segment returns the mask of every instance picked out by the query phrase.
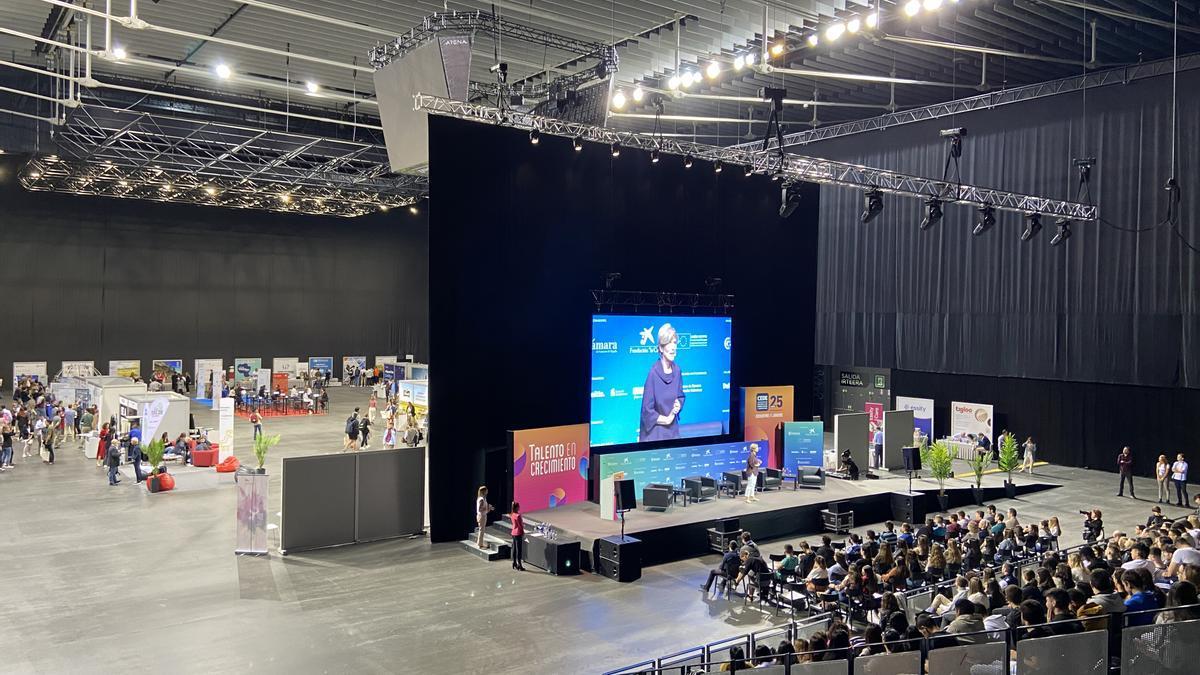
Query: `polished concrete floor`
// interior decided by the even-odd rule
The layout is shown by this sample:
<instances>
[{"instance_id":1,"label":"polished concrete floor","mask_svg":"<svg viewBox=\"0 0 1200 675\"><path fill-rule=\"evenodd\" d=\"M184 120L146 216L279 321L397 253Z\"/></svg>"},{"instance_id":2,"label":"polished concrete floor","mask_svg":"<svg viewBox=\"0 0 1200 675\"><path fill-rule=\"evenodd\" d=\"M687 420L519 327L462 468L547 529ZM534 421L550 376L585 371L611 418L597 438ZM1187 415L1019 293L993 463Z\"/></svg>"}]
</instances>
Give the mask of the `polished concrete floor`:
<instances>
[{"instance_id":1,"label":"polished concrete floor","mask_svg":"<svg viewBox=\"0 0 1200 675\"><path fill-rule=\"evenodd\" d=\"M235 556L234 490L228 487L151 496L139 485L107 486L104 472L75 449L63 448L54 466L19 461L16 469L0 477L0 673L435 673L595 673L694 645L768 626L777 620L735 602L707 600L697 588L716 556L649 568L637 583L621 584L589 575L560 578L538 572L514 573L505 562L485 563L450 544L432 545L424 539L392 541L289 556L241 557ZM1143 521L1152 503L1115 498L1115 474L1048 466L1037 473L1064 486L1014 501L1022 520L1061 516L1069 543L1078 541L1078 509L1100 505L1110 528ZM366 404L367 390L333 390L330 416L267 420L267 431L284 435L267 464L272 477L272 514L278 510L280 457L340 451L343 420L353 406ZM236 445L239 457L250 457L250 425L239 418ZM1137 483L1142 500L1155 497L1151 480ZM196 409L197 423L215 427L211 411ZM782 550L782 542L767 542L767 551Z\"/></svg>"}]
</instances>

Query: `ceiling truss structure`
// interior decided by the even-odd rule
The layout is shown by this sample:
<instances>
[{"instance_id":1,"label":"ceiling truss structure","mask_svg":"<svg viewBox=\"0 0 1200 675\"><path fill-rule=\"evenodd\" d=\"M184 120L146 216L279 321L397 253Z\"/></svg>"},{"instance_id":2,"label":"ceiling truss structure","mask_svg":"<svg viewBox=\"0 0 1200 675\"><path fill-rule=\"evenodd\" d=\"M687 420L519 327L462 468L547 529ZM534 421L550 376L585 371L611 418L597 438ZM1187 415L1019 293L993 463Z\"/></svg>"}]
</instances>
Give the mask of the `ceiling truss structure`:
<instances>
[{"instance_id":1,"label":"ceiling truss structure","mask_svg":"<svg viewBox=\"0 0 1200 675\"><path fill-rule=\"evenodd\" d=\"M615 130L475 104L459 102L440 97L418 94L414 99L415 109L434 114L510 127L605 144L613 144L737 166L750 167L753 172L771 175L778 174L788 181L805 181L905 195L925 199L935 197L948 202L964 203L1027 214L1034 213L1080 221L1095 221L1098 209L1093 205L1040 197L904 174L858 165L774 151L734 146L717 146L659 137L650 134Z\"/></svg>"},{"instance_id":2,"label":"ceiling truss structure","mask_svg":"<svg viewBox=\"0 0 1200 675\"><path fill-rule=\"evenodd\" d=\"M84 103L70 113L58 136L62 158L33 159L21 175L22 184L30 190L51 190L72 193L350 217L414 203L428 192L428 177L415 174L389 174L384 146L210 121L178 118L165 115L116 109Z\"/></svg>"}]
</instances>

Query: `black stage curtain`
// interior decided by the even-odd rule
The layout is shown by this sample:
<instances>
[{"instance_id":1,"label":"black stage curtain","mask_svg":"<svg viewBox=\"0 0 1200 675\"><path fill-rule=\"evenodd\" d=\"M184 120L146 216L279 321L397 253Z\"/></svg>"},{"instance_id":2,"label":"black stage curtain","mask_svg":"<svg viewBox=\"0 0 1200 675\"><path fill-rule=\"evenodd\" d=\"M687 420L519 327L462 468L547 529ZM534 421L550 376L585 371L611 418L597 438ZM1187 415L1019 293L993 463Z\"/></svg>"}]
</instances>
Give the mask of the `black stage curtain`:
<instances>
[{"instance_id":1,"label":"black stage curtain","mask_svg":"<svg viewBox=\"0 0 1200 675\"><path fill-rule=\"evenodd\" d=\"M646 153L626 148L615 161L607 147L589 142L581 153L573 151L570 139L544 136L534 147L525 132L438 117L430 118L431 224L430 231L431 443L431 536L436 542L463 538L472 526L473 491L484 478L484 449L505 445L507 430L586 422L589 418L590 316L595 309L589 290L601 286L601 271L621 272L618 289L704 293L706 276L722 277L722 292L735 294L732 423L737 424L736 386L796 384L798 416L811 414L813 311L816 268L816 187L806 185L802 205L786 220L778 218L779 186L764 176L744 177L736 167L718 174L704 161L687 170L676 156L652 165Z\"/></svg>"},{"instance_id":2,"label":"black stage curtain","mask_svg":"<svg viewBox=\"0 0 1200 675\"><path fill-rule=\"evenodd\" d=\"M0 247L0 285L4 290L3 317L0 321L0 375L9 385L12 361L45 361L52 376L64 360L92 360L105 373L110 359L141 358L143 373L149 373L152 359L182 358L190 371L194 358L221 358L230 366L236 357L261 357L267 367L275 356L334 356L337 370L343 355L428 355L428 225L424 215L414 216L405 209L352 219L278 214L268 212L26 192L16 183L17 157L0 162L3 243Z\"/></svg>"},{"instance_id":3,"label":"black stage curtain","mask_svg":"<svg viewBox=\"0 0 1200 675\"><path fill-rule=\"evenodd\" d=\"M997 431L1008 428L1023 442L1027 436L1033 436L1038 445L1038 459L1058 464L1116 471L1115 457L1124 445L1130 446L1135 456L1135 470L1138 475L1152 476L1157 455L1165 454L1172 460L1181 451L1194 463L1200 458L1195 456L1197 431L1194 416L1200 408L1200 390L963 375L893 370L894 392L935 399L935 436L948 435L951 400L994 404Z\"/></svg>"},{"instance_id":4,"label":"black stage curtain","mask_svg":"<svg viewBox=\"0 0 1200 675\"><path fill-rule=\"evenodd\" d=\"M944 221L926 232L919 231L924 208L917 199L885 196L885 211L872 223L862 224L863 192L831 187L822 188L816 347L818 363L902 368L907 370L1200 388L1200 255L1187 251L1170 228L1153 226L1165 218L1164 184L1170 173L1171 78L1162 77L1058 96L811 144L796 152L926 176L942 176L948 144L937 136L940 128L967 127L960 173L963 182L1058 198L1075 198L1077 176L1072 157L1096 156L1090 191L1104 219L1119 227L1151 229L1137 234L1098 224L1075 224L1072 238L1057 248L1048 246L1055 229L1052 217L1043 219L1044 232L1028 243L1018 241L1023 225L1020 214L998 213L996 227L978 238L970 234L977 215L972 207L946 205ZM1182 234L1200 248L1200 115L1200 72L1184 72L1179 75L1179 177L1182 190Z\"/></svg>"}]
</instances>

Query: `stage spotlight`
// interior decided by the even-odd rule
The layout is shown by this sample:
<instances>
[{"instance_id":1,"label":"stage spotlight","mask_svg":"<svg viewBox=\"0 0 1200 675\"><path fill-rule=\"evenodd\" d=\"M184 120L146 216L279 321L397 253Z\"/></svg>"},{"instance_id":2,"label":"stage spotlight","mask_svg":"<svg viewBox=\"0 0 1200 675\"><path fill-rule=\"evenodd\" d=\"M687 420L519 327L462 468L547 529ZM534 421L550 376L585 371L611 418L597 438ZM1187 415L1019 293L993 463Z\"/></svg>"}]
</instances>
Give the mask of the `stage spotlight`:
<instances>
[{"instance_id":1,"label":"stage spotlight","mask_svg":"<svg viewBox=\"0 0 1200 675\"><path fill-rule=\"evenodd\" d=\"M722 172L723 168L722 162L718 159L714 164L714 173L718 173Z\"/></svg>"},{"instance_id":2,"label":"stage spotlight","mask_svg":"<svg viewBox=\"0 0 1200 675\"><path fill-rule=\"evenodd\" d=\"M660 154L658 149L653 149L650 153L650 158L651 162L657 164L660 159Z\"/></svg>"},{"instance_id":3,"label":"stage spotlight","mask_svg":"<svg viewBox=\"0 0 1200 675\"><path fill-rule=\"evenodd\" d=\"M529 139L531 144L535 145L539 144L540 139L540 135L539 131L535 128L529 132Z\"/></svg>"},{"instance_id":4,"label":"stage spotlight","mask_svg":"<svg viewBox=\"0 0 1200 675\"><path fill-rule=\"evenodd\" d=\"M679 89L681 82L679 76L675 75L669 78L667 84L669 89L674 90Z\"/></svg>"},{"instance_id":5,"label":"stage spotlight","mask_svg":"<svg viewBox=\"0 0 1200 675\"><path fill-rule=\"evenodd\" d=\"M740 71L745 65L745 58L743 55L739 55L734 58L733 65L735 71Z\"/></svg>"},{"instance_id":6,"label":"stage spotlight","mask_svg":"<svg viewBox=\"0 0 1200 675\"><path fill-rule=\"evenodd\" d=\"M217 76L221 79L228 79L232 76L232 72L231 68L227 65L223 63L219 63L215 68L215 72Z\"/></svg>"},{"instance_id":7,"label":"stage spotlight","mask_svg":"<svg viewBox=\"0 0 1200 675\"><path fill-rule=\"evenodd\" d=\"M217 193L217 189L212 186L207 186L203 189L208 196L215 196Z\"/></svg>"},{"instance_id":8,"label":"stage spotlight","mask_svg":"<svg viewBox=\"0 0 1200 675\"><path fill-rule=\"evenodd\" d=\"M771 174L771 181L776 182L782 180L783 176L782 171L776 171Z\"/></svg>"},{"instance_id":9,"label":"stage spotlight","mask_svg":"<svg viewBox=\"0 0 1200 675\"><path fill-rule=\"evenodd\" d=\"M308 94L315 95L319 93L320 87L316 82L312 81L307 81L305 84L306 89Z\"/></svg>"},{"instance_id":10,"label":"stage spotlight","mask_svg":"<svg viewBox=\"0 0 1200 675\"><path fill-rule=\"evenodd\" d=\"M753 66L756 61L756 57L754 52L748 52L745 56L745 64L748 66Z\"/></svg>"},{"instance_id":11,"label":"stage spotlight","mask_svg":"<svg viewBox=\"0 0 1200 675\"><path fill-rule=\"evenodd\" d=\"M884 207L883 203L882 192L876 189L873 189L866 192L864 199L864 210L861 216L861 223L868 223L879 215L882 211Z\"/></svg>"},{"instance_id":12,"label":"stage spotlight","mask_svg":"<svg viewBox=\"0 0 1200 675\"><path fill-rule=\"evenodd\" d=\"M644 97L644 90L639 86L635 87L632 93L632 97L635 102L641 102Z\"/></svg>"},{"instance_id":13,"label":"stage spotlight","mask_svg":"<svg viewBox=\"0 0 1200 675\"><path fill-rule=\"evenodd\" d=\"M389 206L385 204L381 204L379 208L379 211L385 213L389 211ZM320 200L316 200L319 206L321 204Z\"/></svg>"},{"instance_id":14,"label":"stage spotlight","mask_svg":"<svg viewBox=\"0 0 1200 675\"><path fill-rule=\"evenodd\" d=\"M836 41L844 33L846 28L844 24L837 22L827 27L825 33L825 38L830 41Z\"/></svg>"},{"instance_id":15,"label":"stage spotlight","mask_svg":"<svg viewBox=\"0 0 1200 675\"><path fill-rule=\"evenodd\" d=\"M921 8L921 0L910 0L904 5L903 10L906 16L913 17L919 13Z\"/></svg>"},{"instance_id":16,"label":"stage spotlight","mask_svg":"<svg viewBox=\"0 0 1200 675\"><path fill-rule=\"evenodd\" d=\"M127 58L127 51L122 47L113 47L112 55L115 59L120 60Z\"/></svg>"},{"instance_id":17,"label":"stage spotlight","mask_svg":"<svg viewBox=\"0 0 1200 675\"><path fill-rule=\"evenodd\" d=\"M119 180L117 184L121 187L128 187L129 183L125 180Z\"/></svg>"},{"instance_id":18,"label":"stage spotlight","mask_svg":"<svg viewBox=\"0 0 1200 675\"><path fill-rule=\"evenodd\" d=\"M782 55L785 49L784 41L779 41L772 45L770 52L772 56L778 56Z\"/></svg>"},{"instance_id":19,"label":"stage spotlight","mask_svg":"<svg viewBox=\"0 0 1200 675\"><path fill-rule=\"evenodd\" d=\"M930 11L935 11L942 6L943 0L923 0L923 6L925 10Z\"/></svg>"},{"instance_id":20,"label":"stage spotlight","mask_svg":"<svg viewBox=\"0 0 1200 675\"><path fill-rule=\"evenodd\" d=\"M286 204L291 202L292 198L290 194L285 192L280 194L279 197L280 201Z\"/></svg>"},{"instance_id":21,"label":"stage spotlight","mask_svg":"<svg viewBox=\"0 0 1200 675\"><path fill-rule=\"evenodd\" d=\"M752 165L746 165L744 168L744 176L749 177L753 175L754 171Z\"/></svg>"},{"instance_id":22,"label":"stage spotlight","mask_svg":"<svg viewBox=\"0 0 1200 675\"><path fill-rule=\"evenodd\" d=\"M779 211L780 218L786 218L792 215L801 202L801 194L799 185L795 184L785 184L781 189L781 203Z\"/></svg>"},{"instance_id":23,"label":"stage spotlight","mask_svg":"<svg viewBox=\"0 0 1200 675\"><path fill-rule=\"evenodd\" d=\"M692 155L688 154L684 156L683 164L684 168L691 168L694 161Z\"/></svg>"},{"instance_id":24,"label":"stage spotlight","mask_svg":"<svg viewBox=\"0 0 1200 675\"><path fill-rule=\"evenodd\" d=\"M860 29L862 24L860 19L856 17L847 22L846 27L846 31L852 34L857 33Z\"/></svg>"},{"instance_id":25,"label":"stage spotlight","mask_svg":"<svg viewBox=\"0 0 1200 675\"><path fill-rule=\"evenodd\" d=\"M920 229L925 230L935 225L942 220L943 214L942 205L942 201L935 197L931 197L924 202L927 208L927 214L920 224Z\"/></svg>"},{"instance_id":26,"label":"stage spotlight","mask_svg":"<svg viewBox=\"0 0 1200 675\"><path fill-rule=\"evenodd\" d=\"M1055 222L1058 230L1054 237L1050 241L1051 246L1057 246L1070 237L1072 233L1070 229L1070 219L1066 218L1058 218Z\"/></svg>"},{"instance_id":27,"label":"stage spotlight","mask_svg":"<svg viewBox=\"0 0 1200 675\"><path fill-rule=\"evenodd\" d=\"M625 93L621 90L617 90L613 96L611 103L613 108L619 110L625 106L626 100Z\"/></svg>"},{"instance_id":28,"label":"stage spotlight","mask_svg":"<svg viewBox=\"0 0 1200 675\"><path fill-rule=\"evenodd\" d=\"M708 64L705 73L709 79L716 79L721 74L721 65L715 60Z\"/></svg>"},{"instance_id":29,"label":"stage spotlight","mask_svg":"<svg viewBox=\"0 0 1200 675\"><path fill-rule=\"evenodd\" d=\"M979 236L995 225L995 209L990 205L986 204L977 208L979 219L973 230L973 235Z\"/></svg>"},{"instance_id":30,"label":"stage spotlight","mask_svg":"<svg viewBox=\"0 0 1200 675\"><path fill-rule=\"evenodd\" d=\"M418 207L415 205L410 205L409 210L410 214L414 215L418 215L419 211Z\"/></svg>"},{"instance_id":31,"label":"stage spotlight","mask_svg":"<svg viewBox=\"0 0 1200 675\"><path fill-rule=\"evenodd\" d=\"M621 143L613 142L610 147L611 157L616 158L620 156L621 148Z\"/></svg>"},{"instance_id":32,"label":"stage spotlight","mask_svg":"<svg viewBox=\"0 0 1200 675\"><path fill-rule=\"evenodd\" d=\"M28 174L32 179L37 179L41 177L41 173L37 171L32 171Z\"/></svg>"},{"instance_id":33,"label":"stage spotlight","mask_svg":"<svg viewBox=\"0 0 1200 675\"><path fill-rule=\"evenodd\" d=\"M807 37L807 42L810 46L814 47L819 44L819 38L818 34L814 32Z\"/></svg>"},{"instance_id":34,"label":"stage spotlight","mask_svg":"<svg viewBox=\"0 0 1200 675\"><path fill-rule=\"evenodd\" d=\"M1025 230L1021 234L1020 239L1022 242L1027 241L1038 234L1042 229L1041 218L1041 214L1037 213L1029 213L1025 217L1028 223Z\"/></svg>"},{"instance_id":35,"label":"stage spotlight","mask_svg":"<svg viewBox=\"0 0 1200 675\"><path fill-rule=\"evenodd\" d=\"M576 152L580 152L583 148L583 142L581 138L577 136L573 138L573 147Z\"/></svg>"},{"instance_id":36,"label":"stage spotlight","mask_svg":"<svg viewBox=\"0 0 1200 675\"><path fill-rule=\"evenodd\" d=\"M877 27L879 22L879 17L878 12L873 12L870 14L868 14L865 20L865 23L867 27L872 29Z\"/></svg>"}]
</instances>

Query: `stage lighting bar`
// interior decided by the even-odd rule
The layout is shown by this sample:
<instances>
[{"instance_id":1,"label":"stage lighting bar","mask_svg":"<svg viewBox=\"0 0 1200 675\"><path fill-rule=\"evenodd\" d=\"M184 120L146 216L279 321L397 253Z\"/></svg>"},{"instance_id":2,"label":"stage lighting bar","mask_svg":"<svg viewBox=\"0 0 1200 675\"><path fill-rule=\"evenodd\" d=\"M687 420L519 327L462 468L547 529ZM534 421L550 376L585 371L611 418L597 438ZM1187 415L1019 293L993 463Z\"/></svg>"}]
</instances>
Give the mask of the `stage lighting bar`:
<instances>
[{"instance_id":1,"label":"stage lighting bar","mask_svg":"<svg viewBox=\"0 0 1200 675\"><path fill-rule=\"evenodd\" d=\"M936 197L946 202L955 202L1023 213L1036 212L1056 217L1067 217L1076 221L1095 221L1097 212L1096 206L904 174L848 163L737 146L720 147L672 138L658 138L652 134L610 129L477 104L461 102L425 94L416 94L414 98L414 109L432 114L526 130L537 128L541 133L646 150L659 149L661 153L690 157L709 162L752 167L753 171L769 175L782 172L785 178L923 198Z\"/></svg>"}]
</instances>

